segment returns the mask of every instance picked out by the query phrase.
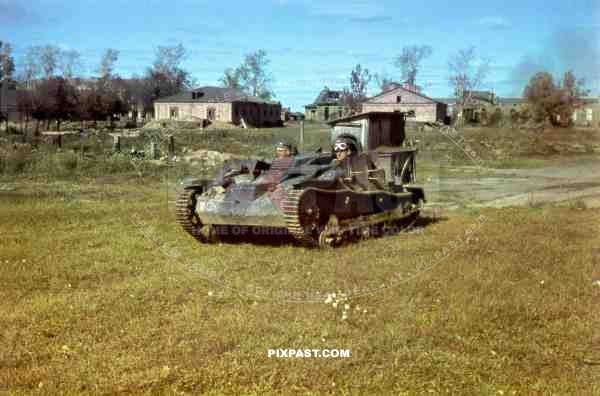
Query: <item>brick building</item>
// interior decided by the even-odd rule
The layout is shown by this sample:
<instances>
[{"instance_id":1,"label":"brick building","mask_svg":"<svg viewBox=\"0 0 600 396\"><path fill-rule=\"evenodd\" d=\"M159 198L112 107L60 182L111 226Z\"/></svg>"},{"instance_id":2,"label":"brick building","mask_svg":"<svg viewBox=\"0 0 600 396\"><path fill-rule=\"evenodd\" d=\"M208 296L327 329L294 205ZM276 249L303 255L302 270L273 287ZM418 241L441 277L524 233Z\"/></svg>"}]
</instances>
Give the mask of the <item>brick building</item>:
<instances>
[{"instance_id":1,"label":"brick building","mask_svg":"<svg viewBox=\"0 0 600 396\"><path fill-rule=\"evenodd\" d=\"M243 122L247 125L257 127L281 126L281 104L245 94L242 91L230 88L212 87L208 86L196 89L172 96L159 99L154 102L154 114L156 120L172 119L177 120L188 120L192 117L214 121L226 122L238 125Z\"/></svg>"},{"instance_id":2,"label":"brick building","mask_svg":"<svg viewBox=\"0 0 600 396\"><path fill-rule=\"evenodd\" d=\"M434 122L439 120L446 121L447 117L447 106L446 104L431 98L407 86L401 86L397 84L393 84L387 90L380 94L369 99L362 104L362 112L402 112L407 114L407 119L412 121L421 122Z\"/></svg>"}]
</instances>

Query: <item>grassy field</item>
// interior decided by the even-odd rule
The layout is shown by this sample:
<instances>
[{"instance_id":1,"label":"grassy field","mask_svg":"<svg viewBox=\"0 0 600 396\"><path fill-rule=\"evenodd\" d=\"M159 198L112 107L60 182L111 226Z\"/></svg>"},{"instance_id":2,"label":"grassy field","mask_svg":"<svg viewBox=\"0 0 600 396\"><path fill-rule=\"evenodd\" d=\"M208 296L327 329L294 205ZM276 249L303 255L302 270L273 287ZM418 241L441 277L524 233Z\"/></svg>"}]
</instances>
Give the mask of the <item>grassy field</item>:
<instances>
[{"instance_id":1,"label":"grassy field","mask_svg":"<svg viewBox=\"0 0 600 396\"><path fill-rule=\"evenodd\" d=\"M69 151L15 151L7 147L4 152L22 159L18 167L5 153L0 184L0 394L232 394L335 394L600 395L600 366L591 364L600 360L600 289L591 283L600 276L599 240L600 216L596 210L550 206L530 208L473 209L443 213L440 218L421 220L422 233L387 236L332 250L313 250L291 245L197 244L175 224L173 200L181 178L196 171L179 162L172 166L148 164L132 169L126 157L80 156ZM239 155L268 151L277 131L268 130L255 140L241 135L248 131L227 131L213 140ZM331 304L284 301L306 292L352 291L346 320ZM268 349L349 349L350 358L268 358ZM231 290L209 281L178 264L187 258L231 280ZM322 128L315 125L306 141L317 144L325 135ZM481 224L469 240L448 251L450 241L465 240L472 225ZM196 149L207 143L192 135L190 146ZM144 219L146 236L130 220ZM386 289L400 273L408 281ZM152 241L169 242L166 255ZM441 260L425 272L421 264ZM283 301L271 297L283 290Z\"/></svg>"},{"instance_id":2,"label":"grassy field","mask_svg":"<svg viewBox=\"0 0 600 396\"><path fill-rule=\"evenodd\" d=\"M176 226L166 185L132 178L109 184L93 183L80 185L76 199L67 203L61 195L65 183L27 184L0 195L2 262L0 280L0 389L11 394L101 393L116 394L424 394L598 394L599 367L583 364L598 333L598 289L592 288L592 276L600 275L592 254L597 246L600 217L596 211L564 208L508 209L453 214L424 226L424 235L393 235L334 250L318 251L292 246L261 246L242 244L198 245ZM330 304L275 301L256 295L256 286L286 291L351 289L387 283L396 272L408 273L418 260L430 258L467 229L482 215L488 219L471 239L434 267L411 280L384 291L351 299L349 319L342 321ZM188 257L230 277L235 288L251 294L236 293L209 282L177 264L158 249L129 220L136 212L184 257ZM277 348L349 348L350 359L268 359L266 350Z\"/></svg>"}]
</instances>

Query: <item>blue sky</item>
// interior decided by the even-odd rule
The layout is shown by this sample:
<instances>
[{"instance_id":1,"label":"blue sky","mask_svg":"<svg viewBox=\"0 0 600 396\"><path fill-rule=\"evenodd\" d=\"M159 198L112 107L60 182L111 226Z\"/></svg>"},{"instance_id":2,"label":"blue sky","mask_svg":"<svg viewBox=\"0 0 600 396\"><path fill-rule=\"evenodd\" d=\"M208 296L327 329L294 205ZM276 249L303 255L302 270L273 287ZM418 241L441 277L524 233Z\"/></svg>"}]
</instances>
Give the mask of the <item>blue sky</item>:
<instances>
[{"instance_id":1,"label":"blue sky","mask_svg":"<svg viewBox=\"0 0 600 396\"><path fill-rule=\"evenodd\" d=\"M424 61L416 80L429 96L450 96L452 91L448 83L447 61L450 55L459 49L474 45L482 56L492 58L492 69L485 86L503 97L519 94L530 74L542 68L558 74L569 68L584 78L594 95L600 95L600 0L551 1L529 0L486 2L472 0L451 2L434 0L428 2L344 0L268 0L219 2L210 0L148 1L85 0L62 2L43 0L18 1L0 0L0 39L12 43L17 64L26 48L32 45L54 44L66 49L76 49L82 53L84 74L94 74L104 49L113 47L121 52L116 71L123 77L141 73L153 62L155 46L182 43L189 53L184 65L201 85L216 85L225 67L235 67L241 62L244 54L261 48L267 51L276 99L296 111L302 111L304 105L312 102L324 85L338 90L348 85L348 76L353 66L359 62L373 73L385 73L399 80L401 74L392 62L404 45L427 44L433 48L433 55ZM368 93L377 94L376 83L372 82Z\"/></svg>"}]
</instances>

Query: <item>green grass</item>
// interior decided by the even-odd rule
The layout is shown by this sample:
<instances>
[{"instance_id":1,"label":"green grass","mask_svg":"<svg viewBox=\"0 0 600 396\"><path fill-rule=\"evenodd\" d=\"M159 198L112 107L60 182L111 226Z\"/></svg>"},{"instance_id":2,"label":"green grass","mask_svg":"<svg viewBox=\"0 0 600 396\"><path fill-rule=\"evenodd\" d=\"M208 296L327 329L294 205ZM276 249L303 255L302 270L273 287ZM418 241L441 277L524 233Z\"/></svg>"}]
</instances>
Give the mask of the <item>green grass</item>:
<instances>
[{"instance_id":1,"label":"green grass","mask_svg":"<svg viewBox=\"0 0 600 396\"><path fill-rule=\"evenodd\" d=\"M598 290L591 287L591 276L599 274L592 255L598 240L599 214L594 210L548 207L446 213L446 219L426 225L422 236L388 236L333 250L310 250L293 246L262 246L243 244L199 245L174 224L173 186L155 179L132 177L87 181L76 186L77 194L65 200L69 182L15 183L12 191L0 192L0 235L2 239L0 275L0 389L11 394L362 394L456 394L467 395L530 394L598 394L598 367L583 364L593 336L598 334ZM235 288L244 291L248 286L289 290L332 290L388 282L392 274L414 268L416 257L429 258L483 215L489 218L469 243L465 243L440 264L408 282L370 296L352 299L349 320L337 320L330 304L295 304L236 293L204 280L163 255L128 219L136 212L182 255L229 275ZM349 348L350 359L268 359L268 348Z\"/></svg>"}]
</instances>

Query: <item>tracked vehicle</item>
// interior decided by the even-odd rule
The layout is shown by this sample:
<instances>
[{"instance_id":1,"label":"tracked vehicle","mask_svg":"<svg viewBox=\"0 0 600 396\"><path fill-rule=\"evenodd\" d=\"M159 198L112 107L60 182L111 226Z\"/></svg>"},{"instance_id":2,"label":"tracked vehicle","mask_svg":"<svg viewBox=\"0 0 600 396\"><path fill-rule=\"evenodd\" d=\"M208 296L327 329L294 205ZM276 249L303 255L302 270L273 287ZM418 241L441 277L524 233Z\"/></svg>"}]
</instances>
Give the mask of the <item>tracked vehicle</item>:
<instances>
[{"instance_id":1,"label":"tracked vehicle","mask_svg":"<svg viewBox=\"0 0 600 396\"><path fill-rule=\"evenodd\" d=\"M423 189L414 184L416 173L415 160L416 148L405 144L404 113L364 113L331 122L331 142L342 136L353 141L358 151L344 164L340 164L330 151L305 152L289 157L277 158L272 161L234 161L225 165L214 180L194 182L186 186L177 199L177 220L186 231L201 242L209 242L224 234L235 235L237 239L259 234L266 239L272 235L264 229L280 229L302 244L309 246L335 246L355 237L365 238L381 231L383 226L395 224L406 226L415 220L425 199Z\"/></svg>"}]
</instances>

